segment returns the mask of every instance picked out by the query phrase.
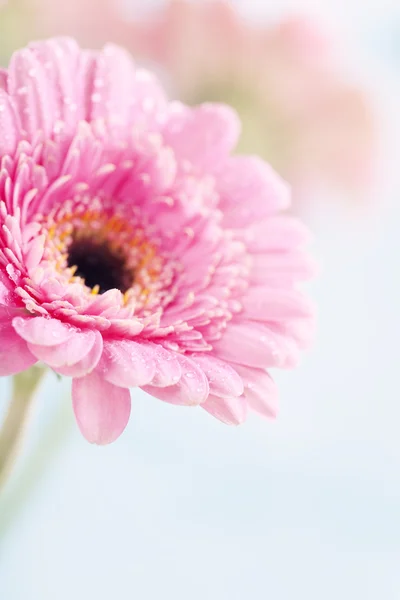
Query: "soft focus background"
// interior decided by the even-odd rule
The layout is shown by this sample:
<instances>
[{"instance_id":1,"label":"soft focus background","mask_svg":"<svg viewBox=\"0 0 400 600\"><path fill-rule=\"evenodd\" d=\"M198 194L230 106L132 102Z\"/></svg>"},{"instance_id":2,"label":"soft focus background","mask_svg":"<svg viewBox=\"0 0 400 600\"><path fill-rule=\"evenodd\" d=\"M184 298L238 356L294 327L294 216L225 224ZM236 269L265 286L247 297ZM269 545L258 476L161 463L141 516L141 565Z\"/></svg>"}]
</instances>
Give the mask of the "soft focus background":
<instances>
[{"instance_id":1,"label":"soft focus background","mask_svg":"<svg viewBox=\"0 0 400 600\"><path fill-rule=\"evenodd\" d=\"M199 410L173 407L133 391L133 417L123 437L110 447L94 448L82 439L73 423L68 384L49 375L35 412L28 443L15 474L0 502L0 598L6 600L137 599L250 600L398 600L400 596L400 416L398 375L400 327L399 309L400 203L399 159L400 9L398 2L366 0L283 1L239 0L232 2L240 16L223 11L219 25L233 44L214 47L208 37L211 22L194 15L187 29L177 17L165 19L165 2L126 0L8 0L0 9L0 60L5 66L12 51L32 38L61 33L75 34L83 45L98 46L109 39L129 47L142 63L156 67L171 92L192 101L209 98L231 100L243 114L245 149L263 153L293 182L294 210L307 220L315 235L314 249L323 267L321 276L309 288L320 308L317 342L295 372L278 373L282 405L276 423L253 417L238 429L226 427ZM304 14L330 35L327 43L301 25ZM1 412L6 408L9 381L0 380ZM297 26L266 34L288 17Z\"/></svg>"}]
</instances>

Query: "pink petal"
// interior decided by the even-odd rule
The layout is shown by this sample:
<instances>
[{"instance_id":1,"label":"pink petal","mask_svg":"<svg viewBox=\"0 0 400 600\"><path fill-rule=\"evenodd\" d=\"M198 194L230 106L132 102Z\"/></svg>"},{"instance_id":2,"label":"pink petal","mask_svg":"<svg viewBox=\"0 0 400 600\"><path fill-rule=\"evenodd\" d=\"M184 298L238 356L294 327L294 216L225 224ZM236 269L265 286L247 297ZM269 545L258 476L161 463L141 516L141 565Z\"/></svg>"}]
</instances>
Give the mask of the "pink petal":
<instances>
[{"instance_id":1,"label":"pink petal","mask_svg":"<svg viewBox=\"0 0 400 600\"><path fill-rule=\"evenodd\" d=\"M102 315L106 313L104 316L107 316L107 311L111 309L119 309L123 304L123 295L119 290L115 289L111 289L102 294L97 296L88 304L84 314L95 315Z\"/></svg>"},{"instance_id":2,"label":"pink petal","mask_svg":"<svg viewBox=\"0 0 400 600\"><path fill-rule=\"evenodd\" d=\"M188 162L201 171L215 171L220 164L224 162L237 143L240 130L240 124L237 114L227 106L216 104L204 104L194 108L190 108L175 102L171 107L171 112L164 133L164 141L172 147L179 160Z\"/></svg>"},{"instance_id":3,"label":"pink petal","mask_svg":"<svg viewBox=\"0 0 400 600\"><path fill-rule=\"evenodd\" d=\"M220 207L224 214L223 222L224 226L240 229L289 206L290 198L288 186L267 163L257 157L247 156L232 156L226 163L216 179L217 189L220 195Z\"/></svg>"},{"instance_id":4,"label":"pink petal","mask_svg":"<svg viewBox=\"0 0 400 600\"><path fill-rule=\"evenodd\" d=\"M131 409L131 402L129 389L118 387L104 380L99 373L95 371L84 377L72 381L72 396L74 412L79 428L86 439L91 443L102 445L108 444L116 440L123 432L129 420Z\"/></svg>"},{"instance_id":5,"label":"pink petal","mask_svg":"<svg viewBox=\"0 0 400 600\"><path fill-rule=\"evenodd\" d=\"M11 322L12 319L20 313L26 314L25 308L20 306L21 299L14 293L13 286L7 274L0 270L0 321L6 321Z\"/></svg>"},{"instance_id":6,"label":"pink petal","mask_svg":"<svg viewBox=\"0 0 400 600\"><path fill-rule=\"evenodd\" d=\"M22 301L15 294L10 280L6 273L0 270L0 322L11 322L14 317L18 316L18 314L26 314L25 308L17 305Z\"/></svg>"},{"instance_id":7,"label":"pink petal","mask_svg":"<svg viewBox=\"0 0 400 600\"><path fill-rule=\"evenodd\" d=\"M241 323L230 322L221 339L213 342L213 350L218 357L224 360L253 367L279 367L283 368L291 358L296 349L292 344L281 335L277 334L261 324L246 321Z\"/></svg>"},{"instance_id":8,"label":"pink petal","mask_svg":"<svg viewBox=\"0 0 400 600\"><path fill-rule=\"evenodd\" d=\"M44 234L34 239L29 245L29 249L25 256L25 264L27 269L30 273L37 268L43 256L44 250L45 238Z\"/></svg>"},{"instance_id":9,"label":"pink petal","mask_svg":"<svg viewBox=\"0 0 400 600\"><path fill-rule=\"evenodd\" d=\"M273 216L264 220L255 222L249 227L238 232L239 237L245 242L250 252L255 253L259 253L275 251L285 251L294 248L304 246L310 243L312 239L310 231L302 222L295 218L283 215Z\"/></svg>"},{"instance_id":10,"label":"pink petal","mask_svg":"<svg viewBox=\"0 0 400 600\"><path fill-rule=\"evenodd\" d=\"M26 315L26 311L25 308L19 308L17 307L0 305L0 323L10 323L13 319L14 318L20 315Z\"/></svg>"},{"instance_id":11,"label":"pink petal","mask_svg":"<svg viewBox=\"0 0 400 600\"><path fill-rule=\"evenodd\" d=\"M144 330L144 324L138 319L134 318L130 318L120 319L112 318L111 322L110 331L110 336L114 335L116 337L135 337Z\"/></svg>"},{"instance_id":12,"label":"pink petal","mask_svg":"<svg viewBox=\"0 0 400 600\"><path fill-rule=\"evenodd\" d=\"M146 123L149 128L158 130L159 126L159 119L166 111L169 105L165 93L160 84L157 78L152 72L139 67L136 71L134 95L135 103L135 107L131 114L135 123Z\"/></svg>"},{"instance_id":13,"label":"pink petal","mask_svg":"<svg viewBox=\"0 0 400 600\"><path fill-rule=\"evenodd\" d=\"M28 349L27 344L15 331L10 323L0 324L0 376L6 376L15 374L25 370L35 364L37 360Z\"/></svg>"},{"instance_id":14,"label":"pink petal","mask_svg":"<svg viewBox=\"0 0 400 600\"><path fill-rule=\"evenodd\" d=\"M57 346L41 346L32 344L28 344L29 349L38 359L44 362L51 367L55 368L64 366L68 367L76 364L89 354L95 344L96 338L95 332L91 330L76 331L68 340Z\"/></svg>"},{"instance_id":15,"label":"pink petal","mask_svg":"<svg viewBox=\"0 0 400 600\"><path fill-rule=\"evenodd\" d=\"M247 416L247 404L246 399L242 396L230 398L223 398L211 395L207 399L201 406L204 410L210 413L210 414L224 423L230 425L238 425L245 421Z\"/></svg>"},{"instance_id":16,"label":"pink petal","mask_svg":"<svg viewBox=\"0 0 400 600\"><path fill-rule=\"evenodd\" d=\"M250 277L251 282L257 285L269 284L283 286L285 287L296 282L310 279L316 275L317 269L316 263L307 253L298 250L295 251L260 254L253 255L252 260L252 267Z\"/></svg>"},{"instance_id":17,"label":"pink petal","mask_svg":"<svg viewBox=\"0 0 400 600\"><path fill-rule=\"evenodd\" d=\"M127 125L131 122L133 105L134 99L135 71L133 62L131 56L121 48L113 45L107 45L97 58L95 67L94 80L94 84L92 88L87 90L88 98L91 93L90 101L91 105L90 112L87 118L89 121L103 118L106 116L113 116L118 118L118 123Z\"/></svg>"},{"instance_id":18,"label":"pink petal","mask_svg":"<svg viewBox=\"0 0 400 600\"><path fill-rule=\"evenodd\" d=\"M114 133L117 127L118 135L122 132L128 133L133 125L139 130L143 128L158 129L157 119L164 113L167 103L165 95L155 76L144 69L136 69L129 53L119 47L109 43L96 57L95 70L92 80L93 88L89 90L87 96L90 101L90 111L87 120L104 119L111 125L110 132Z\"/></svg>"},{"instance_id":19,"label":"pink petal","mask_svg":"<svg viewBox=\"0 0 400 600\"><path fill-rule=\"evenodd\" d=\"M155 397L161 400L178 405L189 405L193 406L198 405L204 402L208 396L209 392L209 386L207 378L203 370L194 363L194 361L180 354L178 358L182 371L182 375L180 381L176 385L172 385L168 387L158 387L150 385L143 386L143 390Z\"/></svg>"},{"instance_id":20,"label":"pink petal","mask_svg":"<svg viewBox=\"0 0 400 600\"><path fill-rule=\"evenodd\" d=\"M298 347L304 349L309 348L313 343L315 338L316 322L316 318L303 318L299 319L292 319L284 321L272 323L273 322L268 323L268 327L279 334L283 335L283 336L294 340Z\"/></svg>"},{"instance_id":21,"label":"pink petal","mask_svg":"<svg viewBox=\"0 0 400 600\"><path fill-rule=\"evenodd\" d=\"M208 380L211 394L218 397L229 398L241 396L243 392L243 383L241 378L231 365L216 358L206 353L193 355L192 359L205 373Z\"/></svg>"},{"instance_id":22,"label":"pink petal","mask_svg":"<svg viewBox=\"0 0 400 600\"><path fill-rule=\"evenodd\" d=\"M255 286L248 289L241 301L243 309L242 315L247 318L263 321L282 320L305 317L312 317L314 313L314 308L311 302L299 291L292 289L276 289L265 286Z\"/></svg>"},{"instance_id":23,"label":"pink petal","mask_svg":"<svg viewBox=\"0 0 400 600\"><path fill-rule=\"evenodd\" d=\"M156 367L151 352L142 344L127 340L117 340L113 341L105 341L103 354L99 363L98 370L107 381L114 384L123 387L133 387L145 385L151 381L154 376Z\"/></svg>"},{"instance_id":24,"label":"pink petal","mask_svg":"<svg viewBox=\"0 0 400 600\"><path fill-rule=\"evenodd\" d=\"M167 350L158 344L146 344L146 348L150 351L151 355L155 362L156 370L150 385L160 387L166 387L178 383L181 377L182 371L180 363L177 357L174 353Z\"/></svg>"},{"instance_id":25,"label":"pink petal","mask_svg":"<svg viewBox=\"0 0 400 600\"><path fill-rule=\"evenodd\" d=\"M21 337L28 342L36 345L49 346L56 346L68 340L74 334L74 328L55 319L44 317L35 317L29 318L15 317L12 322L14 328Z\"/></svg>"},{"instance_id":26,"label":"pink petal","mask_svg":"<svg viewBox=\"0 0 400 600\"><path fill-rule=\"evenodd\" d=\"M47 135L51 134L53 125L56 119L55 110L55 100L52 88L47 77L44 69L30 48L26 48L15 53L11 58L8 71L8 91L17 109L22 128L32 140L38 131L42 131Z\"/></svg>"},{"instance_id":27,"label":"pink petal","mask_svg":"<svg viewBox=\"0 0 400 600\"><path fill-rule=\"evenodd\" d=\"M103 339L101 333L98 331L94 331L95 340L93 345L89 352L80 360L76 363L69 366L55 367L54 370L61 375L76 378L83 377L92 372L98 364L103 351Z\"/></svg>"},{"instance_id":28,"label":"pink petal","mask_svg":"<svg viewBox=\"0 0 400 600\"><path fill-rule=\"evenodd\" d=\"M10 98L6 92L2 89L0 89L0 156L8 155L12 155L17 145L20 135L20 129L19 120Z\"/></svg>"},{"instance_id":29,"label":"pink petal","mask_svg":"<svg viewBox=\"0 0 400 600\"><path fill-rule=\"evenodd\" d=\"M275 383L268 373L264 370L245 367L242 365L236 367L243 379L245 387L244 395L251 409L264 416L275 418L277 414L278 404L278 389Z\"/></svg>"},{"instance_id":30,"label":"pink petal","mask_svg":"<svg viewBox=\"0 0 400 600\"><path fill-rule=\"evenodd\" d=\"M1 270L0 271L0 302L4 304L4 299L11 290L12 288L11 282L9 277L6 273Z\"/></svg>"}]
</instances>

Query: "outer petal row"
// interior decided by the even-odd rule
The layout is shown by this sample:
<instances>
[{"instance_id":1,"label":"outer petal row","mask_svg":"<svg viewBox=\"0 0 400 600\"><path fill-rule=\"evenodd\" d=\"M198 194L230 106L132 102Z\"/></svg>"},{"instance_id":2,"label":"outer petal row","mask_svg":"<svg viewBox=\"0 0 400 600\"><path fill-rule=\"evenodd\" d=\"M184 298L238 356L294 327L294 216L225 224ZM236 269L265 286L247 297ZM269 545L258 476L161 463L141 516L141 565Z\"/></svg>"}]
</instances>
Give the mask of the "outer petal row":
<instances>
[{"instance_id":1,"label":"outer petal row","mask_svg":"<svg viewBox=\"0 0 400 600\"><path fill-rule=\"evenodd\" d=\"M104 444L115 440L125 428L130 414L130 398L128 388L138 386L161 400L174 404L189 405L198 405L226 424L240 424L247 416L247 405L266 416L274 416L276 409L276 386L266 371L238 364L233 367L228 363L207 354L199 354L188 357L170 352L155 344L141 344L126 340L103 342L100 332L88 330L78 331L55 320L42 317L26 319L16 317L12 326L3 324L0 333L2 341L0 375L9 375L25 369L41 359L59 373L73 376L73 404L78 424L84 436L93 443ZM40 340L48 345L34 344Z\"/></svg>"}]
</instances>

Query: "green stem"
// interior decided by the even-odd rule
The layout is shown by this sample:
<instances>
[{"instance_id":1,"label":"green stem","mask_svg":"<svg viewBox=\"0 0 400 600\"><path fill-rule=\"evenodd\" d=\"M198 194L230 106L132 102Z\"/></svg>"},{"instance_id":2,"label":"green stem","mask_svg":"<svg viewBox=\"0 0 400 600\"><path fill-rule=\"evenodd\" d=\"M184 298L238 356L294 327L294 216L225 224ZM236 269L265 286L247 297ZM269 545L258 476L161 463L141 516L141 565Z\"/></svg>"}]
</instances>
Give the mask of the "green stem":
<instances>
[{"instance_id":1,"label":"green stem","mask_svg":"<svg viewBox=\"0 0 400 600\"><path fill-rule=\"evenodd\" d=\"M22 441L32 409L34 397L40 382L45 372L45 367L34 366L26 371L13 376L13 390L10 405L2 427L0 431L0 495L11 473L20 449Z\"/></svg>"}]
</instances>

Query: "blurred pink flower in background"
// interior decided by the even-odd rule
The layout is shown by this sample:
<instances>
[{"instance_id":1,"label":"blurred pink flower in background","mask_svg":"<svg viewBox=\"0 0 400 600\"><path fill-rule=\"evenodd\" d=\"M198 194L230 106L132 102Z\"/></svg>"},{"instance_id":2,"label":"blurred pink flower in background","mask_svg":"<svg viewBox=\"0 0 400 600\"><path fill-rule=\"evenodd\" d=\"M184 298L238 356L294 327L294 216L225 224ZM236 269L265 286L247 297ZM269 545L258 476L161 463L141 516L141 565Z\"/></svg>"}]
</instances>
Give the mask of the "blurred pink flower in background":
<instances>
[{"instance_id":1,"label":"blurred pink flower in background","mask_svg":"<svg viewBox=\"0 0 400 600\"><path fill-rule=\"evenodd\" d=\"M146 70L136 69L127 53L110 44L101 52L81 51L73 39L61 38L33 44L13 55L8 70L0 70L0 367L0 375L13 375L41 361L59 374L73 378L72 392L75 414L81 430L91 442L108 443L118 438L128 422L131 407L129 388L139 386L157 398L173 404L198 405L225 423L238 424L246 418L248 407L264 415L275 416L277 391L268 369L294 367L313 330L313 307L298 289L298 283L314 274L314 264L303 248L309 233L294 217L279 215L290 203L287 186L262 159L232 154L241 130L236 113L227 106L207 103L195 108L168 101L155 78Z\"/></svg>"},{"instance_id":2,"label":"blurred pink flower in background","mask_svg":"<svg viewBox=\"0 0 400 600\"><path fill-rule=\"evenodd\" d=\"M243 123L243 134L239 148L243 151L261 154L293 185L295 203L303 202L327 191L340 192L347 200L366 203L375 172L376 148L374 115L367 95L345 75L343 66L335 59L335 45L313 20L295 16L276 24L260 27L246 23L227 1L221 0L202 2L191 2L187 0L170 0L158 12L146 17L141 16L140 4L136 2L138 16L127 22L115 0L71 0L63 4L50 0L36 0L46 7L43 15L51 32L76 34L83 42L98 45L109 39L127 46L135 56L162 66L168 77L174 94L192 104L207 100L228 102L238 110Z\"/></svg>"}]
</instances>

